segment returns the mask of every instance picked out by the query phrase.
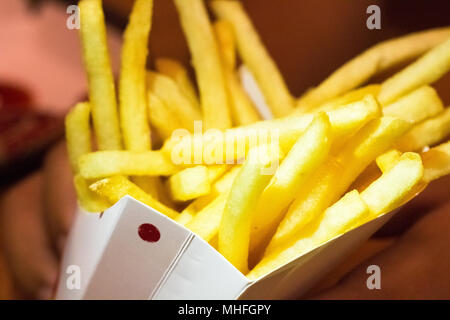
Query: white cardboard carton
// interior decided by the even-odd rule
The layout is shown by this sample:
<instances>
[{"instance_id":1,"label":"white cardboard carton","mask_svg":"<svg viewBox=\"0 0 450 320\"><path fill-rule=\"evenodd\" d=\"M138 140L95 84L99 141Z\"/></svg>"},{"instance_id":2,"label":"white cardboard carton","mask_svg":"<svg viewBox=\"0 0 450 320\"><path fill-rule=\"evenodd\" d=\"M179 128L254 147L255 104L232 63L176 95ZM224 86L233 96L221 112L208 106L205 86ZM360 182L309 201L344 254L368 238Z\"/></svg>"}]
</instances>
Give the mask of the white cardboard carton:
<instances>
[{"instance_id":1,"label":"white cardboard carton","mask_svg":"<svg viewBox=\"0 0 450 320\"><path fill-rule=\"evenodd\" d=\"M262 278L254 281L249 280L212 247L198 236L182 226L151 208L127 195L101 215L86 213L80 210L70 233L61 265L60 279L55 299L279 299L298 298L312 287L354 249L367 239L386 222L391 218L394 212L382 216L329 241L316 249L292 261ZM142 224L152 224L160 231L160 239L155 242L144 241L137 232ZM79 272L80 287L76 289L66 283L73 281L74 265Z\"/></svg>"}]
</instances>

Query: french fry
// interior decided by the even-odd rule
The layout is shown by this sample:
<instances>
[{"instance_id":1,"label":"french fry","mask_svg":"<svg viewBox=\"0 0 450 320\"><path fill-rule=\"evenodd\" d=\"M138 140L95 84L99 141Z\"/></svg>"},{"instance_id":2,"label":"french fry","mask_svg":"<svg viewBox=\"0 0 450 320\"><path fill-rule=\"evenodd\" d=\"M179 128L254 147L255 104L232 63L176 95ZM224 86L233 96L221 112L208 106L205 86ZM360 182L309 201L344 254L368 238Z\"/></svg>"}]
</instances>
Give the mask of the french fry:
<instances>
[{"instance_id":1,"label":"french fry","mask_svg":"<svg viewBox=\"0 0 450 320\"><path fill-rule=\"evenodd\" d=\"M357 191L355 190L349 192L333 205L324 211L323 215L315 223L308 226L298 234L292 243L285 247L264 257L251 272L247 274L248 278L254 280L263 276L294 259L308 252L339 235L344 233L349 230L359 221L369 214L369 209Z\"/></svg>"},{"instance_id":2,"label":"french fry","mask_svg":"<svg viewBox=\"0 0 450 320\"><path fill-rule=\"evenodd\" d=\"M326 111L333 110L344 105L356 102L362 99L368 95L377 96L380 89L380 84L372 84L364 87L353 90L346 93L336 98L324 103L317 107L312 110L316 112L319 111ZM299 114L303 113L308 110L301 109L297 108L293 112L292 114Z\"/></svg>"},{"instance_id":3,"label":"french fry","mask_svg":"<svg viewBox=\"0 0 450 320\"><path fill-rule=\"evenodd\" d=\"M130 180L140 188L144 191L150 195L155 199L159 200L159 193L160 195L159 187L162 187L161 181L160 181L159 177L151 176L132 176L134 177L130 177Z\"/></svg>"},{"instance_id":4,"label":"french fry","mask_svg":"<svg viewBox=\"0 0 450 320\"><path fill-rule=\"evenodd\" d=\"M405 153L394 167L385 173L360 194L355 190L349 192L333 205L324 211L323 215L316 218L314 222L308 225L290 242L265 256L261 262L246 276L251 279L256 279L271 272L275 269L296 258L308 252L330 240L374 218L395 208L402 203L420 182L423 172L422 163L418 154L410 153Z\"/></svg>"},{"instance_id":5,"label":"french fry","mask_svg":"<svg viewBox=\"0 0 450 320\"><path fill-rule=\"evenodd\" d=\"M383 115L395 117L414 123L418 123L430 117L435 116L444 110L444 106L435 89L429 86L425 85L409 93L383 108Z\"/></svg>"},{"instance_id":6,"label":"french fry","mask_svg":"<svg viewBox=\"0 0 450 320\"><path fill-rule=\"evenodd\" d=\"M381 116L381 109L379 105L372 95L367 95L362 100L337 108L334 110L327 113L329 117L332 127L333 143L330 153L335 154L340 151L340 149L348 140L351 137L355 134L365 125L370 121Z\"/></svg>"},{"instance_id":7,"label":"french fry","mask_svg":"<svg viewBox=\"0 0 450 320\"><path fill-rule=\"evenodd\" d=\"M121 66L119 82L119 95L120 119L124 145L126 149L136 151L145 151L151 149L151 137L147 114L146 77L146 65L148 50L148 39L151 27L153 8L153 0L136 0L129 18L129 22L125 30L121 58Z\"/></svg>"},{"instance_id":8,"label":"french fry","mask_svg":"<svg viewBox=\"0 0 450 320\"><path fill-rule=\"evenodd\" d=\"M288 242L298 232L309 223L342 195L352 183L376 157L385 151L405 132L410 128L410 124L400 119L388 117L384 117L373 120L360 130L342 149L335 157L331 156L314 174L297 195L295 200L290 206L285 216L279 225L275 234L266 249L266 253L270 253Z\"/></svg>"},{"instance_id":9,"label":"french fry","mask_svg":"<svg viewBox=\"0 0 450 320\"><path fill-rule=\"evenodd\" d=\"M421 154L424 168L424 174L423 179L425 183L428 183L443 176L450 174L450 141L437 146Z\"/></svg>"},{"instance_id":10,"label":"french fry","mask_svg":"<svg viewBox=\"0 0 450 320\"><path fill-rule=\"evenodd\" d=\"M207 167L203 166L194 166L196 167L187 168L183 170L178 172L170 177L168 181L169 188L173 199L177 201L185 201L193 199L210 193L211 189L210 181Z\"/></svg>"},{"instance_id":11,"label":"french fry","mask_svg":"<svg viewBox=\"0 0 450 320\"><path fill-rule=\"evenodd\" d=\"M215 14L221 19L230 22L234 29L234 33L236 37L238 51L244 62L255 77L274 116L279 117L288 115L293 109L294 105L294 101L284 81L280 72L264 46L250 19L239 1L223 1L217 0L211 2L211 6Z\"/></svg>"},{"instance_id":12,"label":"french fry","mask_svg":"<svg viewBox=\"0 0 450 320\"><path fill-rule=\"evenodd\" d=\"M416 151L428 146L432 146L447 138L450 134L450 108L446 108L443 112L436 116L419 123L403 136L402 136L396 144L397 148L402 151Z\"/></svg>"},{"instance_id":13,"label":"french fry","mask_svg":"<svg viewBox=\"0 0 450 320\"><path fill-rule=\"evenodd\" d=\"M148 151L144 152L126 151L97 151L81 156L79 162L80 174L86 179L96 179L109 176L118 175L153 176L174 174L178 170L164 154L159 151Z\"/></svg>"},{"instance_id":14,"label":"french fry","mask_svg":"<svg viewBox=\"0 0 450 320\"><path fill-rule=\"evenodd\" d=\"M317 106L346 92L355 88L364 83L373 76L391 68L395 66L411 60L421 55L430 49L446 40L450 37L450 27L445 27L409 34L409 35L382 42L370 48L346 63L334 72L318 86L305 93L297 102L297 107L303 110L310 110ZM387 104L387 100L382 103Z\"/></svg>"},{"instance_id":15,"label":"french fry","mask_svg":"<svg viewBox=\"0 0 450 320\"><path fill-rule=\"evenodd\" d=\"M234 70L236 66L236 56L235 37L232 25L228 21L222 20L217 20L213 25L213 29L217 40L223 63L225 68L229 69Z\"/></svg>"},{"instance_id":16,"label":"french fry","mask_svg":"<svg viewBox=\"0 0 450 320\"><path fill-rule=\"evenodd\" d=\"M351 190L355 189L359 192L361 192L368 187L368 186L382 175L382 173L378 166L377 166L376 162L371 162L368 166L355 180L348 189ZM378 156L381 157L382 155Z\"/></svg>"},{"instance_id":17,"label":"french fry","mask_svg":"<svg viewBox=\"0 0 450 320\"><path fill-rule=\"evenodd\" d=\"M65 119L65 128L67 145L68 155L72 170L75 174L79 172L78 164L78 160L81 155L91 152L92 148L91 143L90 122L90 107L88 102L77 103L71 111L68 114Z\"/></svg>"},{"instance_id":18,"label":"french fry","mask_svg":"<svg viewBox=\"0 0 450 320\"><path fill-rule=\"evenodd\" d=\"M264 145L250 150L249 155L247 159L234 181L227 199L220 224L218 237L219 243L219 252L241 272L246 273L248 266L248 261L247 263L250 236L250 232L253 210L262 191L270 180L271 176L267 171L279 160L280 154L277 150Z\"/></svg>"},{"instance_id":19,"label":"french fry","mask_svg":"<svg viewBox=\"0 0 450 320\"><path fill-rule=\"evenodd\" d=\"M180 62L174 59L166 58L159 58L155 60L155 65L158 72L171 78L175 81L182 92L198 110L200 106L196 90L194 86L189 77L188 71L185 68Z\"/></svg>"},{"instance_id":20,"label":"french fry","mask_svg":"<svg viewBox=\"0 0 450 320\"><path fill-rule=\"evenodd\" d=\"M82 52L89 86L89 102L79 103L70 111L65 120L68 153L80 207L91 212L102 212L127 194L188 228L209 243L250 280L257 279L344 233L397 208L411 199L430 182L450 172L450 141L429 149L450 137L450 108L445 109L439 95L430 85L450 70L450 27L434 29L383 42L367 50L342 66L316 87L296 100L290 93L275 62L270 56L242 4L235 0L213 0L209 2L218 21L211 23L203 0L174 0L191 55L197 83L191 82L188 72L177 60L166 58L156 59L157 72L146 70L148 39L152 24L153 0L135 0L124 36L119 84L119 115L106 38L106 30L101 0L80 0ZM365 85L371 77L417 58L415 62L382 83ZM157 131L155 146L164 141L161 150L152 151L151 129ZM92 152L90 118L93 123L93 135L100 150ZM237 53L242 60L238 75L236 70ZM183 208L181 214L172 208Z\"/></svg>"},{"instance_id":21,"label":"french fry","mask_svg":"<svg viewBox=\"0 0 450 320\"><path fill-rule=\"evenodd\" d=\"M124 33L124 40L122 48L120 77L119 80L119 94L120 120L124 145L126 149L134 151L147 151L151 149L151 137L148 119L146 77L146 64L148 52L148 39L150 32L152 20L153 6L153 0L136 0L129 18L129 22ZM133 182L156 199L158 199L158 188L157 190L158 177L145 177L140 176L132 178Z\"/></svg>"},{"instance_id":22,"label":"french fry","mask_svg":"<svg viewBox=\"0 0 450 320\"><path fill-rule=\"evenodd\" d=\"M267 143L270 139L278 140L279 146L284 153L288 152L292 146L314 118L314 114L305 114L270 120L262 121L252 124L218 132L208 133L201 135L190 135L168 139L165 143L162 150L170 157L178 162L185 163L202 163L207 164L232 162L245 156L250 146ZM361 101L327 112L331 124L334 149L368 122L381 114L380 108L373 97L369 96ZM195 146L201 148L201 154L193 152Z\"/></svg>"},{"instance_id":23,"label":"french fry","mask_svg":"<svg viewBox=\"0 0 450 320\"><path fill-rule=\"evenodd\" d=\"M301 135L282 162L269 183L264 190L259 198L255 211L250 238L250 251L262 252L262 245L267 244L283 216L284 211L294 199L295 195L298 191L306 182L314 170L318 168L326 158L330 149L332 139L331 132L331 126L325 113L318 114L308 127L303 135Z\"/></svg>"},{"instance_id":24,"label":"french fry","mask_svg":"<svg viewBox=\"0 0 450 320\"><path fill-rule=\"evenodd\" d=\"M233 122L237 126L250 124L261 120L261 118L253 105L253 104L241 85L237 76L232 70L224 70L227 87L229 91L231 110L231 114Z\"/></svg>"},{"instance_id":25,"label":"french fry","mask_svg":"<svg viewBox=\"0 0 450 320\"><path fill-rule=\"evenodd\" d=\"M241 165L237 165L235 166L234 166L225 174L213 184L212 192L216 194L217 195L227 192L231 187L236 177L240 171L241 167Z\"/></svg>"},{"instance_id":26,"label":"french fry","mask_svg":"<svg viewBox=\"0 0 450 320\"><path fill-rule=\"evenodd\" d=\"M202 119L199 111L181 91L175 82L171 78L155 72L147 72L147 82L148 90L157 95L164 103L166 107L170 108L170 113L177 116L178 122L182 124L182 127L188 129L189 131L193 131L194 125L194 121Z\"/></svg>"},{"instance_id":27,"label":"french fry","mask_svg":"<svg viewBox=\"0 0 450 320\"><path fill-rule=\"evenodd\" d=\"M189 223L190 221L194 219L198 212L202 210L215 199L217 198L217 195L210 193L210 194L200 197L191 202L180 214L180 215L174 220L180 224L185 225Z\"/></svg>"},{"instance_id":28,"label":"french fry","mask_svg":"<svg viewBox=\"0 0 450 320\"><path fill-rule=\"evenodd\" d=\"M217 45L203 0L193 0L189 1L181 0L175 0L174 2L178 12L183 30L192 56L193 65L196 73L200 94L200 99L206 128L215 128L224 129L232 126L227 95L226 86Z\"/></svg>"},{"instance_id":29,"label":"french fry","mask_svg":"<svg viewBox=\"0 0 450 320\"><path fill-rule=\"evenodd\" d=\"M91 190L108 199L111 203L115 203L123 197L129 195L135 199L149 206L163 214L164 214L173 219L174 219L178 216L178 212L166 206L146 193L136 185L123 176L114 176L97 181L89 186Z\"/></svg>"},{"instance_id":30,"label":"french fry","mask_svg":"<svg viewBox=\"0 0 450 320\"><path fill-rule=\"evenodd\" d=\"M231 188L233 182L240 169L240 166L235 166L225 174L212 185L211 193L207 195L198 198L193 201L183 210L179 216L176 221L184 225L190 221L202 210L210 203L220 195L228 192Z\"/></svg>"},{"instance_id":31,"label":"french fry","mask_svg":"<svg viewBox=\"0 0 450 320\"><path fill-rule=\"evenodd\" d=\"M147 95L148 99L148 107L149 109L148 114L149 120L151 124L156 130L162 139L166 139L170 137L173 131L179 128L183 128L183 124L179 121L177 116L172 109L167 107L165 103L152 91L148 91Z\"/></svg>"},{"instance_id":32,"label":"french fry","mask_svg":"<svg viewBox=\"0 0 450 320\"><path fill-rule=\"evenodd\" d=\"M433 83L450 70L450 34L446 40L425 54L416 61L390 78L383 82L379 93L377 97L382 105L387 105L403 95L423 85Z\"/></svg>"},{"instance_id":33,"label":"french fry","mask_svg":"<svg viewBox=\"0 0 450 320\"><path fill-rule=\"evenodd\" d=\"M77 195L78 202L81 207L85 210L89 212L96 213L100 213L104 211L109 208L112 204L110 201L89 189L89 182L78 174L74 175L74 184Z\"/></svg>"},{"instance_id":34,"label":"french fry","mask_svg":"<svg viewBox=\"0 0 450 320\"><path fill-rule=\"evenodd\" d=\"M65 120L66 136L66 140L69 159L74 175L74 181L73 179L79 205L85 210L89 212L101 212L107 209L111 204L105 199L94 193L88 188L89 184L85 179L78 174L79 170L78 161L81 156L90 152L92 148L91 144L90 119L90 108L89 103L85 102L83 103L78 103L68 114Z\"/></svg>"},{"instance_id":35,"label":"french fry","mask_svg":"<svg viewBox=\"0 0 450 320\"><path fill-rule=\"evenodd\" d=\"M106 31L101 0L81 0L79 3L81 27L80 30L84 64L87 74L89 93L89 100L91 108L95 134L98 146L100 150L112 150L121 149L122 145L117 108L114 81L111 67L106 38Z\"/></svg>"},{"instance_id":36,"label":"french fry","mask_svg":"<svg viewBox=\"0 0 450 320\"><path fill-rule=\"evenodd\" d=\"M244 125L259 121L261 118L243 88L238 78L234 68L235 66L235 41L232 26L226 21L218 21L213 26L217 40L221 57L225 80L229 95L229 100L231 116L234 125Z\"/></svg>"},{"instance_id":37,"label":"french fry","mask_svg":"<svg viewBox=\"0 0 450 320\"><path fill-rule=\"evenodd\" d=\"M423 167L421 157L416 153L408 152L401 155L397 163L391 168L384 172L382 176L374 182L366 189L361 194L361 196L370 209L370 215L362 223L388 212L394 209L404 201L421 181L423 174Z\"/></svg>"},{"instance_id":38,"label":"french fry","mask_svg":"<svg viewBox=\"0 0 450 320\"><path fill-rule=\"evenodd\" d=\"M193 219L186 223L186 227L208 242L214 238L218 233L225 206L227 202L228 196L228 192L222 194L218 196L197 213Z\"/></svg>"},{"instance_id":39,"label":"french fry","mask_svg":"<svg viewBox=\"0 0 450 320\"><path fill-rule=\"evenodd\" d=\"M376 162L377 165L382 172L386 172L387 171L397 164L402 154L401 152L395 149L392 149L377 157Z\"/></svg>"},{"instance_id":40,"label":"french fry","mask_svg":"<svg viewBox=\"0 0 450 320\"><path fill-rule=\"evenodd\" d=\"M209 182L212 184L213 183L218 179L229 169L230 169L230 166L226 165L212 165L214 166L209 166L207 167L208 173Z\"/></svg>"}]
</instances>

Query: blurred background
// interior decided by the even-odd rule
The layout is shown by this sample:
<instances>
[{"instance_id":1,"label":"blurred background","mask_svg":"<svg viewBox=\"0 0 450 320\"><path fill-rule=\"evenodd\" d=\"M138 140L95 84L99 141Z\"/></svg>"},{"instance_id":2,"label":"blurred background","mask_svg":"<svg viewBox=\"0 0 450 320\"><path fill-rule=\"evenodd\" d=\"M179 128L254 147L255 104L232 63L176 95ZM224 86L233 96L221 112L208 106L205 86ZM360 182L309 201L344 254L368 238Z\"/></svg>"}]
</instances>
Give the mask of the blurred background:
<instances>
[{"instance_id":1,"label":"blurred background","mask_svg":"<svg viewBox=\"0 0 450 320\"><path fill-rule=\"evenodd\" d=\"M39 168L44 153L56 141L63 137L62 119L67 110L76 102L86 97L86 81L81 59L78 31L66 28L67 7L77 1L37 0L0 0L0 194L29 173ZM449 24L450 0L422 1L417 0L401 1L388 1L362 0L358 1L314 0L242 0L245 6L270 53L278 65L292 93L298 96L310 87L316 85L339 66L368 47L383 40L415 31ZM153 25L150 40L150 54L148 65L152 68L155 57L173 57L189 65L189 55L172 0L155 0ZM108 27L108 35L113 67L117 73L120 56L121 31L126 24L133 0L103 0ZM0 298L13 298L14 294L7 269L0 254ZM377 4L381 10L381 30L369 30L366 26L367 6ZM446 76L435 85L447 106L450 102L450 77Z\"/></svg>"}]
</instances>

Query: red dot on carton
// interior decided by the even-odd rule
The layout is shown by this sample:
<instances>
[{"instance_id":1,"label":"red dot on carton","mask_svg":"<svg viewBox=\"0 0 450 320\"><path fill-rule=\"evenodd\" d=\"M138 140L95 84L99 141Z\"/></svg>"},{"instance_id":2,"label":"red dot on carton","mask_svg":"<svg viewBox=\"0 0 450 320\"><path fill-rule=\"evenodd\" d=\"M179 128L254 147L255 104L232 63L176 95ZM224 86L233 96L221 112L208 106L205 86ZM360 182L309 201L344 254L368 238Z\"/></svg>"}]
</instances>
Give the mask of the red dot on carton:
<instances>
[{"instance_id":1,"label":"red dot on carton","mask_svg":"<svg viewBox=\"0 0 450 320\"><path fill-rule=\"evenodd\" d=\"M141 239L145 241L152 242L157 242L160 238L160 232L157 227L152 224L146 223L140 225L138 229L138 233Z\"/></svg>"}]
</instances>

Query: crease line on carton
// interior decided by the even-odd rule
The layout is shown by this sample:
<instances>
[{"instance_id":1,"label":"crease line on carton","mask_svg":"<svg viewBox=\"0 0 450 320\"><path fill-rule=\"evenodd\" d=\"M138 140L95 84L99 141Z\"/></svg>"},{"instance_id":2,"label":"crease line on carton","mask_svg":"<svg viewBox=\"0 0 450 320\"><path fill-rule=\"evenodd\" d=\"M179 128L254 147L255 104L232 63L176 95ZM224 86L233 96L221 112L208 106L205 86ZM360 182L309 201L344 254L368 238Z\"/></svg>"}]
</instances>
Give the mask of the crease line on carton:
<instances>
[{"instance_id":1,"label":"crease line on carton","mask_svg":"<svg viewBox=\"0 0 450 320\"><path fill-rule=\"evenodd\" d=\"M172 261L170 265L167 269L162 277L151 293L148 298L148 300L152 300L155 296L157 296L161 289L164 285L181 258L186 250L189 246L195 236L193 233L190 233L188 237L186 239L175 257Z\"/></svg>"}]
</instances>

